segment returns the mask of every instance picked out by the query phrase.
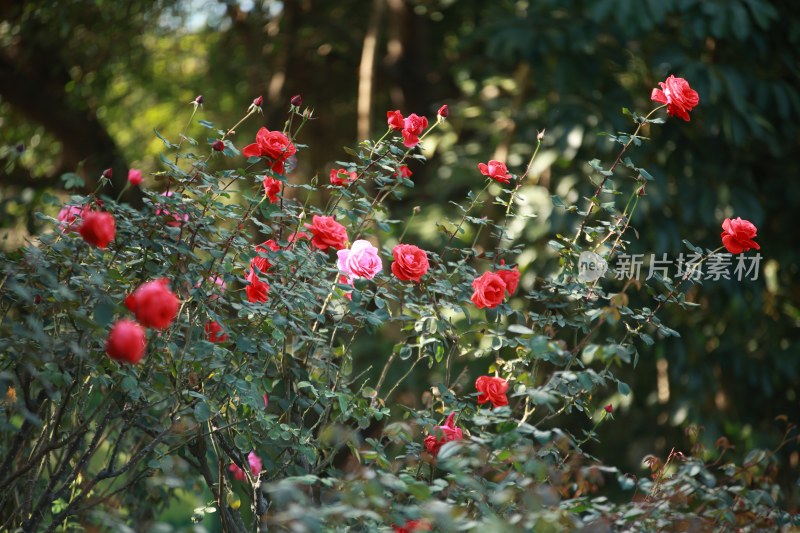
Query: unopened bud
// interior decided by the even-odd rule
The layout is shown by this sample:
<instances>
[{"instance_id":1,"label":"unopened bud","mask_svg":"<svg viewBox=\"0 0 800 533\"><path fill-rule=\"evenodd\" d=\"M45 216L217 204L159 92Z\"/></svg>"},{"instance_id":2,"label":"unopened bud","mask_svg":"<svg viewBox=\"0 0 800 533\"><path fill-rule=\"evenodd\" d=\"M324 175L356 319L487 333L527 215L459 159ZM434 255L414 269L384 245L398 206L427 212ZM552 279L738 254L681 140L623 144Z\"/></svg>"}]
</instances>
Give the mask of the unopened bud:
<instances>
[{"instance_id":1,"label":"unopened bud","mask_svg":"<svg viewBox=\"0 0 800 533\"><path fill-rule=\"evenodd\" d=\"M613 413L613 408L612 404L607 404L605 407L604 405L604 409L606 413L611 414Z\"/></svg>"},{"instance_id":2,"label":"unopened bud","mask_svg":"<svg viewBox=\"0 0 800 533\"><path fill-rule=\"evenodd\" d=\"M107 179L111 179L113 175L113 169L111 168L106 168L102 173L102 177L106 178Z\"/></svg>"},{"instance_id":3,"label":"unopened bud","mask_svg":"<svg viewBox=\"0 0 800 533\"><path fill-rule=\"evenodd\" d=\"M415 206L413 209L413 214L419 214L421 211L421 207L419 206Z\"/></svg>"},{"instance_id":4,"label":"unopened bud","mask_svg":"<svg viewBox=\"0 0 800 533\"><path fill-rule=\"evenodd\" d=\"M258 96L258 97L254 99L248 108L248 113L257 112L260 114L262 113L262 109L261 106L263 103L263 98L262 96Z\"/></svg>"},{"instance_id":5,"label":"unopened bud","mask_svg":"<svg viewBox=\"0 0 800 533\"><path fill-rule=\"evenodd\" d=\"M646 195L645 188L645 186L641 186L638 191L638 195L641 196L642 196Z\"/></svg>"},{"instance_id":6,"label":"unopened bud","mask_svg":"<svg viewBox=\"0 0 800 533\"><path fill-rule=\"evenodd\" d=\"M292 106L299 107L302 105L302 100L303 102L301 95L298 94L291 97L290 102Z\"/></svg>"},{"instance_id":7,"label":"unopened bud","mask_svg":"<svg viewBox=\"0 0 800 533\"><path fill-rule=\"evenodd\" d=\"M437 113L438 116L443 118L447 118L449 115L449 110L448 105L445 104L440 107Z\"/></svg>"},{"instance_id":8,"label":"unopened bud","mask_svg":"<svg viewBox=\"0 0 800 533\"><path fill-rule=\"evenodd\" d=\"M42 301L42 297L38 294L34 296L34 303L37 305L41 303Z\"/></svg>"},{"instance_id":9,"label":"unopened bud","mask_svg":"<svg viewBox=\"0 0 800 533\"><path fill-rule=\"evenodd\" d=\"M192 103L196 106L202 106L204 102L204 99L202 95L198 95L194 100Z\"/></svg>"},{"instance_id":10,"label":"unopened bud","mask_svg":"<svg viewBox=\"0 0 800 533\"><path fill-rule=\"evenodd\" d=\"M211 146L214 151L222 152L225 148L225 143L221 140L217 140L213 142Z\"/></svg>"},{"instance_id":11,"label":"unopened bud","mask_svg":"<svg viewBox=\"0 0 800 533\"><path fill-rule=\"evenodd\" d=\"M263 97L261 96L259 96L253 100L252 104L259 107L263 104Z\"/></svg>"},{"instance_id":12,"label":"unopened bud","mask_svg":"<svg viewBox=\"0 0 800 533\"><path fill-rule=\"evenodd\" d=\"M20 143L16 145L15 150L16 148L17 153L22 154L25 150L25 145L22 143Z\"/></svg>"},{"instance_id":13,"label":"unopened bud","mask_svg":"<svg viewBox=\"0 0 800 533\"><path fill-rule=\"evenodd\" d=\"M541 141L544 137L545 136L546 128L540 131L537 130L537 141Z\"/></svg>"}]
</instances>

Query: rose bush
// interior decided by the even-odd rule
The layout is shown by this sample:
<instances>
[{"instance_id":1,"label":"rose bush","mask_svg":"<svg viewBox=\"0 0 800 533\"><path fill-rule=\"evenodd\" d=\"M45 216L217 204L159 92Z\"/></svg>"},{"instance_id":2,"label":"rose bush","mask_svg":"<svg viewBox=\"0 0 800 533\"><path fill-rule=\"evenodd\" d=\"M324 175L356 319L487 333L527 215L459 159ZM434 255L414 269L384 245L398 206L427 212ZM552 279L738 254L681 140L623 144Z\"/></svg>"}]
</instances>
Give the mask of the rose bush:
<instances>
[{"instance_id":1,"label":"rose bush","mask_svg":"<svg viewBox=\"0 0 800 533\"><path fill-rule=\"evenodd\" d=\"M91 527L119 530L153 524L157 510L180 495L200 495L193 519L214 518L225 531L242 532L268 528L279 531L392 530L466 531L657 530L684 523L696 529L769 528L791 522L774 483L775 453L755 449L740 466L707 459L709 449L648 458L646 473L623 472L590 453L592 444L613 421L612 408L630 401L630 388L617 374L619 367L635 367L640 351L676 333L659 320L663 305L690 307L689 277L626 283L609 275L588 283L579 279L578 257L588 250L609 262L626 249L639 193L650 174L636 166L628 150L644 141L639 131L663 123L663 118L632 113L635 133L612 137L620 152L610 167L592 161L596 188L582 207L554 198L553 204L574 217L575 236L555 235L551 243L553 271L525 259L524 241L509 236L509 229L527 223L519 211L543 134L512 187L507 166L491 159L484 172L473 159L474 189L455 211L437 211L428 236L403 244L412 217L394 216L389 207L416 185L402 169L425 160L421 146L447 126L448 109L442 107L431 125L422 115L388 112L386 135L346 151L350 160L338 163L358 175L358 187L315 187L310 176L292 175L291 158L305 156L296 134L313 116L296 98L283 131L260 129L253 144L204 120L189 127L209 129L205 145L181 131L190 149L166 139L158 190L144 190L144 209L136 210L101 194L71 198L54 206L53 230L33 245L2 259L0 381L6 389L0 417L0 506L3 529L30 531ZM669 116L680 116L697 104L687 87L669 78L662 88ZM738 218L724 223L723 246L755 249L755 228ZM402 388L411 379L428 387L418 398ZM242 120L256 118L262 102L253 102ZM686 243L706 261L715 254ZM79 235L67 229L97 219ZM796 436L789 427L784 445Z\"/></svg>"}]
</instances>

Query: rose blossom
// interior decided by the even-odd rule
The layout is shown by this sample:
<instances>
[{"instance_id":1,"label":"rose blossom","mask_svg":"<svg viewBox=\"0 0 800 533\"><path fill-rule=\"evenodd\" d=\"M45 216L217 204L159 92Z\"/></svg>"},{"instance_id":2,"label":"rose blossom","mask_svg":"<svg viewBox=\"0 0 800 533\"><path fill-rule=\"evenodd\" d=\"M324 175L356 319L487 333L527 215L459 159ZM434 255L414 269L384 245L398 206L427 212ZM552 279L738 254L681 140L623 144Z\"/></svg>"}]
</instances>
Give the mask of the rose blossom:
<instances>
[{"instance_id":1,"label":"rose blossom","mask_svg":"<svg viewBox=\"0 0 800 533\"><path fill-rule=\"evenodd\" d=\"M411 171L407 165L401 165L398 169L393 175L396 177L400 177L408 179L412 176L413 172Z\"/></svg>"},{"instance_id":2,"label":"rose blossom","mask_svg":"<svg viewBox=\"0 0 800 533\"><path fill-rule=\"evenodd\" d=\"M478 404L483 404L491 401L494 407L501 407L509 404L506 394L508 387L508 381L502 378L483 375L476 379L475 386L476 390L481 393L477 398Z\"/></svg>"},{"instance_id":3,"label":"rose blossom","mask_svg":"<svg viewBox=\"0 0 800 533\"><path fill-rule=\"evenodd\" d=\"M105 349L107 354L110 358L119 362L133 364L138 364L144 355L146 344L144 329L134 321L126 319L121 319L114 324L110 332L105 345Z\"/></svg>"},{"instance_id":4,"label":"rose blossom","mask_svg":"<svg viewBox=\"0 0 800 533\"><path fill-rule=\"evenodd\" d=\"M404 119L404 126L402 132L401 132L404 139L404 145L409 148L416 146L420 141L419 137L428 125L428 121L426 117L421 117L413 113Z\"/></svg>"},{"instance_id":5,"label":"rose blossom","mask_svg":"<svg viewBox=\"0 0 800 533\"><path fill-rule=\"evenodd\" d=\"M270 203L276 203L279 199L277 195L281 190L282 183L280 180L273 178L269 176L265 176L263 183L265 194L267 196Z\"/></svg>"},{"instance_id":6,"label":"rose blossom","mask_svg":"<svg viewBox=\"0 0 800 533\"><path fill-rule=\"evenodd\" d=\"M506 165L498 160L491 160L487 163L489 164L479 163L478 166L480 173L500 183L510 183L511 176L508 172Z\"/></svg>"},{"instance_id":7,"label":"rose blossom","mask_svg":"<svg viewBox=\"0 0 800 533\"><path fill-rule=\"evenodd\" d=\"M97 211L86 211L82 216L82 222L78 229L79 233L86 242L101 249L106 249L109 243L113 241L115 237L115 219L110 213Z\"/></svg>"},{"instance_id":8,"label":"rose blossom","mask_svg":"<svg viewBox=\"0 0 800 533\"><path fill-rule=\"evenodd\" d=\"M427 436L424 441L425 449L434 456L437 456L442 445L448 442L463 439L463 431L459 428L455 426L454 420L456 412L452 412L447 418L444 425L438 426L434 426L432 433Z\"/></svg>"},{"instance_id":9,"label":"rose blossom","mask_svg":"<svg viewBox=\"0 0 800 533\"><path fill-rule=\"evenodd\" d=\"M339 223L331 216L322 216L314 215L312 218L312 224L305 224L305 227L311 231L312 235L312 244L319 249L324 251L331 247L338 250L345 248L348 239L345 227Z\"/></svg>"},{"instance_id":10,"label":"rose blossom","mask_svg":"<svg viewBox=\"0 0 800 533\"><path fill-rule=\"evenodd\" d=\"M726 249L732 254L739 254L754 248L760 251L760 246L752 240L757 236L757 227L749 221L738 218L732 219L726 218L723 222L722 227L724 231L721 234L722 242Z\"/></svg>"},{"instance_id":11,"label":"rose blossom","mask_svg":"<svg viewBox=\"0 0 800 533\"><path fill-rule=\"evenodd\" d=\"M216 343L220 343L226 341L228 337L221 325L215 321L208 321L204 327L207 338L211 342Z\"/></svg>"},{"instance_id":12,"label":"rose blossom","mask_svg":"<svg viewBox=\"0 0 800 533\"><path fill-rule=\"evenodd\" d=\"M506 289L509 295L513 295L516 291L520 278L520 273L516 265L513 269L507 270L500 270L496 271L496 274L501 277L506 286Z\"/></svg>"},{"instance_id":13,"label":"rose blossom","mask_svg":"<svg viewBox=\"0 0 800 533\"><path fill-rule=\"evenodd\" d=\"M394 111L387 111L387 122L390 127L394 130L398 131L404 129L404 118L402 114L398 109Z\"/></svg>"},{"instance_id":14,"label":"rose blossom","mask_svg":"<svg viewBox=\"0 0 800 533\"><path fill-rule=\"evenodd\" d=\"M431 531L431 526L429 522L425 520L408 520L403 526L399 526L392 524L395 533L413 533L427 531Z\"/></svg>"},{"instance_id":15,"label":"rose blossom","mask_svg":"<svg viewBox=\"0 0 800 533\"><path fill-rule=\"evenodd\" d=\"M427 252L413 245L403 244L396 245L392 252L395 260L391 266L392 273L401 281L412 281L419 282L421 277L425 275L429 268L429 264Z\"/></svg>"},{"instance_id":16,"label":"rose blossom","mask_svg":"<svg viewBox=\"0 0 800 533\"><path fill-rule=\"evenodd\" d=\"M137 186L141 184L143 180L142 174L141 170L135 169L129 169L128 176L128 180L133 186Z\"/></svg>"},{"instance_id":17,"label":"rose blossom","mask_svg":"<svg viewBox=\"0 0 800 533\"><path fill-rule=\"evenodd\" d=\"M277 131L270 131L263 126L258 132L256 136L256 142L245 147L241 152L247 157L266 157L272 160L269 168L280 175L284 172L284 162L290 157L296 153L296 148L286 135Z\"/></svg>"},{"instance_id":18,"label":"rose blossom","mask_svg":"<svg viewBox=\"0 0 800 533\"><path fill-rule=\"evenodd\" d=\"M503 301L507 287L501 276L492 272L486 272L472 282L472 287L474 291L471 297L472 302L479 308L494 308Z\"/></svg>"},{"instance_id":19,"label":"rose blossom","mask_svg":"<svg viewBox=\"0 0 800 533\"><path fill-rule=\"evenodd\" d=\"M357 173L350 171L350 172L345 169L331 169L329 178L332 185L342 186L346 186L348 185L357 179Z\"/></svg>"},{"instance_id":20,"label":"rose blossom","mask_svg":"<svg viewBox=\"0 0 800 533\"><path fill-rule=\"evenodd\" d=\"M663 82L659 82L661 89L653 88L651 95L651 100L667 105L667 111L670 116L677 116L686 121L691 121L688 112L698 105L700 100L698 93L691 88L686 80L682 78L677 78L672 74Z\"/></svg>"},{"instance_id":21,"label":"rose blossom","mask_svg":"<svg viewBox=\"0 0 800 533\"><path fill-rule=\"evenodd\" d=\"M82 206L67 205L61 209L57 217L62 231L66 233L76 231L80 221L79 219L83 217L89 210L86 206L80 207Z\"/></svg>"},{"instance_id":22,"label":"rose blossom","mask_svg":"<svg viewBox=\"0 0 800 533\"><path fill-rule=\"evenodd\" d=\"M158 329L165 329L175 320L180 304L179 298L169 289L169 279L161 278L143 284L130 295L125 298L125 304L135 315L140 324L146 327Z\"/></svg>"},{"instance_id":23,"label":"rose blossom","mask_svg":"<svg viewBox=\"0 0 800 533\"><path fill-rule=\"evenodd\" d=\"M256 246L255 249L257 256L252 259L250 263L250 269L257 268L261 273L265 273L270 269L272 265L266 256L265 258L262 254L268 254L280 250L280 248L274 240L270 239Z\"/></svg>"},{"instance_id":24,"label":"rose blossom","mask_svg":"<svg viewBox=\"0 0 800 533\"><path fill-rule=\"evenodd\" d=\"M338 260L338 267L341 272L351 277L373 279L382 269L382 265L378 250L369 241L363 240L356 240L352 245L350 249L342 249L337 252Z\"/></svg>"},{"instance_id":25,"label":"rose blossom","mask_svg":"<svg viewBox=\"0 0 800 533\"><path fill-rule=\"evenodd\" d=\"M250 269L244 280L250 283L246 287L245 291L249 302L253 303L260 302L262 303L268 300L269 285L267 283L260 280L255 269Z\"/></svg>"},{"instance_id":26,"label":"rose blossom","mask_svg":"<svg viewBox=\"0 0 800 533\"><path fill-rule=\"evenodd\" d=\"M252 476L257 478L263 468L262 459L252 450L248 455L248 462ZM241 481L246 481L247 477L244 471L233 462L229 467L229 471L233 474L235 479Z\"/></svg>"}]
</instances>

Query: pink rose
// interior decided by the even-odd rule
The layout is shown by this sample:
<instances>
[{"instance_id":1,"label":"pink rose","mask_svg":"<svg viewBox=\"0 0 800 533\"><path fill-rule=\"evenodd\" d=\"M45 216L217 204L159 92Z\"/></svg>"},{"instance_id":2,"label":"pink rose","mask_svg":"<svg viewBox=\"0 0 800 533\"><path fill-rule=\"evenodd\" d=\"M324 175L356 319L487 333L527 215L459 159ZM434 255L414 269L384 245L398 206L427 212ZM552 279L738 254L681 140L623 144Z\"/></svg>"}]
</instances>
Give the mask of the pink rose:
<instances>
[{"instance_id":1,"label":"pink rose","mask_svg":"<svg viewBox=\"0 0 800 533\"><path fill-rule=\"evenodd\" d=\"M373 279L382 269L382 264L377 250L369 241L363 240L356 240L352 245L350 249L342 249L337 252L338 260L338 267L341 272L351 277Z\"/></svg>"},{"instance_id":2,"label":"pink rose","mask_svg":"<svg viewBox=\"0 0 800 533\"><path fill-rule=\"evenodd\" d=\"M141 184L143 180L142 174L141 170L135 169L130 169L128 173L128 180L133 186L137 186Z\"/></svg>"},{"instance_id":3,"label":"pink rose","mask_svg":"<svg viewBox=\"0 0 800 533\"><path fill-rule=\"evenodd\" d=\"M760 246L753 240L757 235L757 227L749 221L738 218L732 219L726 218L722 225L723 231L721 234L722 242L726 249L732 254L738 254L753 249L760 250Z\"/></svg>"},{"instance_id":4,"label":"pink rose","mask_svg":"<svg viewBox=\"0 0 800 533\"><path fill-rule=\"evenodd\" d=\"M506 165L500 161L494 160L490 160L487 164L481 163L477 164L481 174L501 183L510 183L511 176L508 172Z\"/></svg>"},{"instance_id":5,"label":"pink rose","mask_svg":"<svg viewBox=\"0 0 800 533\"><path fill-rule=\"evenodd\" d=\"M82 206L67 205L61 209L57 217L59 221L59 225L64 233L76 231L79 224L80 220L90 209L86 206Z\"/></svg>"},{"instance_id":6,"label":"pink rose","mask_svg":"<svg viewBox=\"0 0 800 533\"><path fill-rule=\"evenodd\" d=\"M258 455L252 450L248 455L248 461L251 473L256 479L262 470L263 466L262 461ZM241 481L246 481L247 477L244 471L233 462L229 467L229 471L233 474L235 479Z\"/></svg>"},{"instance_id":7,"label":"pink rose","mask_svg":"<svg viewBox=\"0 0 800 533\"><path fill-rule=\"evenodd\" d=\"M686 80L682 78L677 78L672 74L663 82L659 82L660 89L654 88L651 93L651 100L667 105L667 111L670 116L677 116L686 121L691 121L688 112L698 105L700 100L698 93L691 88Z\"/></svg>"}]
</instances>

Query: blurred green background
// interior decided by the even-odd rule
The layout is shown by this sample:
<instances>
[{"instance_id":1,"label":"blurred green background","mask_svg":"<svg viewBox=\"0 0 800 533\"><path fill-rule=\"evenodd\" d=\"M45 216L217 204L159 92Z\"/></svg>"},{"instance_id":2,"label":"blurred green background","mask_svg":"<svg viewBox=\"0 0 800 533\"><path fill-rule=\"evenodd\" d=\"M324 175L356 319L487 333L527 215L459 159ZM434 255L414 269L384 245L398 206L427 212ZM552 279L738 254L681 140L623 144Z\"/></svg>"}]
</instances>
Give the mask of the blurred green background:
<instances>
[{"instance_id":1,"label":"blurred green background","mask_svg":"<svg viewBox=\"0 0 800 533\"><path fill-rule=\"evenodd\" d=\"M317 119L305 127L298 142L310 146L300 152L291 181L327 180L328 170L347 157L342 148L385 132L385 112L393 108L434 117L440 104L450 105L449 121L424 143L429 164L412 167L415 191L390 207L395 218L408 218L415 204L425 207L410 229L418 242L435 246L439 238L432 222L451 212L448 203L481 186L475 164L493 158L507 161L512 171L521 175L541 129L547 130L531 183L522 189L524 213L537 217L511 227L515 242L527 250L519 257L525 289L557 267L547 243L556 233L574 234L575 219L552 207L551 194L574 203L591 194L589 159L612 160L616 146L599 132L631 131L630 120L620 112L623 107L645 113L654 107L649 92L670 73L687 79L702 98L689 123L674 119L645 133L653 139L630 155L655 177L636 213L630 251L679 256L684 238L701 247L717 248L723 218L740 216L758 225L762 259L758 280L708 282L691 290L688 298L701 305L690 312L667 308L661 317L682 338L657 338L653 346L642 345L639 366L619 372L634 388L631 397L614 398L616 421L600 428L601 443L591 450L607 462L644 476L641 458L650 453L665 457L673 447L688 451L697 438L712 450L718 437L727 437L741 457L754 446L774 448L786 429L779 415L800 423L800 240L795 209L800 208L800 2L773 0L299 0L295 1L249 0L96 0L32 1L0 0L0 229L5 249L18 246L45 228L33 213L42 210L41 195L57 193L63 172L82 173L89 188L104 169L112 166L117 187L124 184L128 166L145 170L145 186L156 188L161 144L153 130L175 140L189 118L192 100L201 93L206 103L196 117L230 128L257 95L264 95L264 116L242 126L233 140L240 149L250 142L259 126L282 129L291 95L300 94ZM800 451L792 444L780 450L782 483L790 509L797 509ZM414 403L437 377L421 371L403 398ZM194 124L187 133L203 140L206 130Z\"/></svg>"}]
</instances>

